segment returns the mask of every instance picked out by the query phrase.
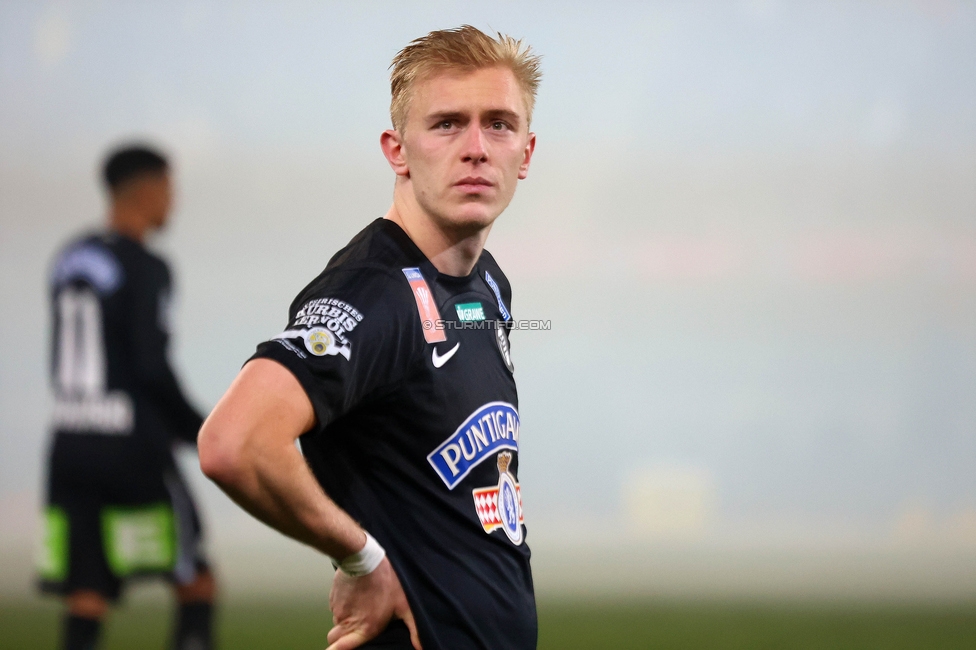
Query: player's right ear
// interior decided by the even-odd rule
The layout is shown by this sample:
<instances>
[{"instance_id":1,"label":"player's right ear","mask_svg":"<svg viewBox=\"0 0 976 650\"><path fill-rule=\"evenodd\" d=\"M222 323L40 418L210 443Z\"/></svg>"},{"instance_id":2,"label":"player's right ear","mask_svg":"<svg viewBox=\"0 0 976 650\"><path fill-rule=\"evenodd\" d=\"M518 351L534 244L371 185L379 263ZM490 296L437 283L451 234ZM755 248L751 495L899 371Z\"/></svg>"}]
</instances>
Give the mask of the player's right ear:
<instances>
[{"instance_id":1,"label":"player's right ear","mask_svg":"<svg viewBox=\"0 0 976 650\"><path fill-rule=\"evenodd\" d=\"M391 129L383 132L381 136L381 148L391 167L397 176L408 177L409 171L405 156L401 134L395 130Z\"/></svg>"}]
</instances>

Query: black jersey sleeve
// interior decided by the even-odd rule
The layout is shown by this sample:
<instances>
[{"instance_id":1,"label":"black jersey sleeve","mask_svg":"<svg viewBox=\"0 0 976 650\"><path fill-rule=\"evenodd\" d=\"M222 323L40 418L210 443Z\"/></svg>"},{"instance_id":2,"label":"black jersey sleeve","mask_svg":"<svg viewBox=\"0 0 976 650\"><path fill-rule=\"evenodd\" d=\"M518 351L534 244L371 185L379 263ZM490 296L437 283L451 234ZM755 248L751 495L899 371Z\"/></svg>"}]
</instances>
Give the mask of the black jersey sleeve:
<instances>
[{"instance_id":1,"label":"black jersey sleeve","mask_svg":"<svg viewBox=\"0 0 976 650\"><path fill-rule=\"evenodd\" d=\"M316 430L320 431L363 401L403 380L421 358L419 343L424 341L416 308L403 300L412 297L407 283L402 276L398 278L384 270L362 269L326 272L295 300L290 310L288 326L281 334L259 345L251 359L268 358L284 365L299 381L312 403L316 418Z\"/></svg>"},{"instance_id":2,"label":"black jersey sleeve","mask_svg":"<svg viewBox=\"0 0 976 650\"><path fill-rule=\"evenodd\" d=\"M161 260L153 260L155 264L146 264L130 277L130 290L132 327L128 328L134 378L142 394L153 403L173 438L195 444L203 419L201 415L187 400L171 367L168 357L169 329L168 317L171 286L169 270Z\"/></svg>"}]
</instances>

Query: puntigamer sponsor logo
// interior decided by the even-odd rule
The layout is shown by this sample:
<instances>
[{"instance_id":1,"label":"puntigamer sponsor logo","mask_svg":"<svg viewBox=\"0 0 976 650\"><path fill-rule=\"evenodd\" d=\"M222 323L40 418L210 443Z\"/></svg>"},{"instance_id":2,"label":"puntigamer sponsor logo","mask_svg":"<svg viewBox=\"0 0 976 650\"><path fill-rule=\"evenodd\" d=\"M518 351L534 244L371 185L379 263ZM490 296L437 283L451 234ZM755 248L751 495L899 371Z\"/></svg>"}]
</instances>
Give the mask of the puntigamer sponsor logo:
<instances>
[{"instance_id":1,"label":"puntigamer sponsor logo","mask_svg":"<svg viewBox=\"0 0 976 650\"><path fill-rule=\"evenodd\" d=\"M431 465L442 479L449 489L453 489L476 466L502 449L518 450L520 419L517 411L511 404L504 402L492 402L482 406L469 416L454 433L432 452L427 457Z\"/></svg>"},{"instance_id":2,"label":"puntigamer sponsor logo","mask_svg":"<svg viewBox=\"0 0 976 650\"><path fill-rule=\"evenodd\" d=\"M473 303L456 304L455 307L459 320L463 322L485 321L485 316L482 304L478 301Z\"/></svg>"}]
</instances>

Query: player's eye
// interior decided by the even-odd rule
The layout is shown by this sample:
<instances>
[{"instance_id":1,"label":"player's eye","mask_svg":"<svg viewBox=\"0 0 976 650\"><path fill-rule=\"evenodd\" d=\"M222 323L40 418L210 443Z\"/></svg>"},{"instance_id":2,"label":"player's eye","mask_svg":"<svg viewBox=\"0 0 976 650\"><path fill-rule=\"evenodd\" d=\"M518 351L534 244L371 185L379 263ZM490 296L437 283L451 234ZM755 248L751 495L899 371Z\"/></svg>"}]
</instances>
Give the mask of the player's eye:
<instances>
[{"instance_id":1,"label":"player's eye","mask_svg":"<svg viewBox=\"0 0 976 650\"><path fill-rule=\"evenodd\" d=\"M449 120L445 120L437 124L437 128L441 130L450 130L453 126L453 122Z\"/></svg>"},{"instance_id":2,"label":"player's eye","mask_svg":"<svg viewBox=\"0 0 976 650\"><path fill-rule=\"evenodd\" d=\"M491 126L492 130L500 131L508 128L508 125L504 122L499 120L492 122Z\"/></svg>"}]
</instances>

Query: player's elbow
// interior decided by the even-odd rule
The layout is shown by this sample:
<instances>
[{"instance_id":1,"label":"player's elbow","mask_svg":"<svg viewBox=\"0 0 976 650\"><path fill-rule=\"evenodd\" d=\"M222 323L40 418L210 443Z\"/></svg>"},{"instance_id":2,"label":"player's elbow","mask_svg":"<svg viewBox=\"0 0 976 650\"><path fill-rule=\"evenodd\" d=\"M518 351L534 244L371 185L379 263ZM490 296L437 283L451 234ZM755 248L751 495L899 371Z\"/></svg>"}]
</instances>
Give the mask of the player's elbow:
<instances>
[{"instance_id":1,"label":"player's elbow","mask_svg":"<svg viewBox=\"0 0 976 650\"><path fill-rule=\"evenodd\" d=\"M211 416L204 423L200 431L198 439L198 454L202 472L210 479L222 487L230 487L236 484L241 480L243 465L242 446L236 436L217 418Z\"/></svg>"}]
</instances>

